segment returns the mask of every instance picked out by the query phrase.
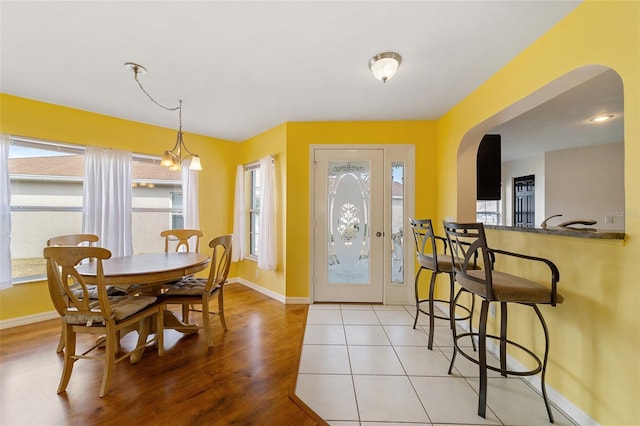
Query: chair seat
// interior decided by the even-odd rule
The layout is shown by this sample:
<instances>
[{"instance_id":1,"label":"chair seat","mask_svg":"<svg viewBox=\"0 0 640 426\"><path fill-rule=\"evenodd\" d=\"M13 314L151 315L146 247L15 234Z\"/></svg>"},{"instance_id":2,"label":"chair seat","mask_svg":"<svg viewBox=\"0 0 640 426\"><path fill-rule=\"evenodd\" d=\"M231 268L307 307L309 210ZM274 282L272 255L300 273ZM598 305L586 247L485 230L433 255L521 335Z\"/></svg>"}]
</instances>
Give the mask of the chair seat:
<instances>
[{"instance_id":1,"label":"chair seat","mask_svg":"<svg viewBox=\"0 0 640 426\"><path fill-rule=\"evenodd\" d=\"M121 296L125 294L125 292L113 286L107 286L107 296ZM96 286L87 286L88 290L89 300L98 300L98 291ZM77 289L73 290L73 293L77 298L82 299L84 295L81 287Z\"/></svg>"},{"instance_id":2,"label":"chair seat","mask_svg":"<svg viewBox=\"0 0 640 426\"><path fill-rule=\"evenodd\" d=\"M156 302L157 298L150 296L115 296L109 299L111 309L117 322L133 315ZM65 322L69 324L84 325L91 323L97 326L105 325L103 316L99 314L94 315L90 314L74 313L69 313L64 316ZM95 307L99 311L99 302L96 301L91 304L92 311Z\"/></svg>"},{"instance_id":3,"label":"chair seat","mask_svg":"<svg viewBox=\"0 0 640 426\"><path fill-rule=\"evenodd\" d=\"M438 270L441 272L449 273L453 271L453 260L451 256L443 254L438 254L437 256ZM434 261L432 256L422 255L418 255L418 261L421 266L428 269L433 270L435 265ZM469 263L468 269L474 269L479 270L482 268L478 265Z\"/></svg>"},{"instance_id":4,"label":"chair seat","mask_svg":"<svg viewBox=\"0 0 640 426\"><path fill-rule=\"evenodd\" d=\"M189 296L201 296L206 289L207 279L203 278L188 277L178 282L174 283L165 286L166 292L164 293L166 297ZM211 294L218 290L221 286L217 286L211 290Z\"/></svg>"},{"instance_id":5,"label":"chair seat","mask_svg":"<svg viewBox=\"0 0 640 426\"><path fill-rule=\"evenodd\" d=\"M517 276L508 273L492 271L492 280L493 298L498 301L505 302L544 304L551 303L551 289L536 282ZM485 286L473 280L457 274L456 279L462 286L477 294L485 294ZM481 280L485 280L485 272L477 270L471 270L466 272L469 277ZM556 293L556 303L562 303L564 299L560 293Z\"/></svg>"},{"instance_id":6,"label":"chair seat","mask_svg":"<svg viewBox=\"0 0 640 426\"><path fill-rule=\"evenodd\" d=\"M450 256L443 254L437 254L437 269L442 272L446 272L447 273L452 272L453 268L452 263L452 259ZM435 262L433 256L419 255L417 259L420 265L425 268L432 270L435 270Z\"/></svg>"}]
</instances>

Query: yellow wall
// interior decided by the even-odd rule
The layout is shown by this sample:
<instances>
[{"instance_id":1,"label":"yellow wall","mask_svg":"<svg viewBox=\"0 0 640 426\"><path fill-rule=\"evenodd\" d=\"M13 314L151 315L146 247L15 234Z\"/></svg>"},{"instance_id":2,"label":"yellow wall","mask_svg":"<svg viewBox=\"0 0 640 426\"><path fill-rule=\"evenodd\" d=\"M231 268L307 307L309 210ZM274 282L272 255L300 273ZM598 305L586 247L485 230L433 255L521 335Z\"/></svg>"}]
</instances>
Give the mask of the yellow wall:
<instances>
[{"instance_id":1,"label":"yellow wall","mask_svg":"<svg viewBox=\"0 0 640 426\"><path fill-rule=\"evenodd\" d=\"M625 109L625 159L626 241L608 241L501 231L488 231L488 239L492 246L549 258L558 265L561 275L559 289L567 300L556 308L546 307L543 311L551 332L551 348L548 384L601 424L640 425L640 318L637 313L640 300L640 290L636 264L640 259L640 197L638 186L640 179L640 120L640 2L606 2L588 1L580 6L442 118L438 122L438 219L452 215L463 221L470 219L460 200L469 201L464 194L465 183L457 180L455 171L468 146L460 143L476 127L498 115L506 108L570 71L586 65L601 64L616 70L623 80ZM530 314L522 309L514 309L510 314L510 331L515 340L534 342L540 348L540 338ZM521 272L512 263L500 267L516 273Z\"/></svg>"},{"instance_id":2,"label":"yellow wall","mask_svg":"<svg viewBox=\"0 0 640 426\"><path fill-rule=\"evenodd\" d=\"M291 123L287 124L287 200L296 200L287 204L286 247L296 247L286 252L287 273L286 278L286 296L291 297L308 297L309 293L310 187L310 173L309 169L310 153L310 145L321 144L416 144L416 157L421 160L416 162L416 215L423 216L435 214L435 165L425 166L425 162L433 160L436 140L435 123L426 121L391 121L389 122L335 122Z\"/></svg>"},{"instance_id":3,"label":"yellow wall","mask_svg":"<svg viewBox=\"0 0 640 426\"><path fill-rule=\"evenodd\" d=\"M94 145L126 150L139 153L158 154L172 146L176 137L176 130L157 127L88 112L35 101L0 93L0 132L39 139L84 145ZM186 133L184 137L190 150L200 154L203 168L200 174L200 219L206 242L215 235L232 232L232 211L227 208L233 194L236 158L241 145L232 142ZM0 292L0 320L53 311L45 281L18 285ZM11 238L21 238L15 233ZM232 269L231 276L237 273Z\"/></svg>"}]
</instances>

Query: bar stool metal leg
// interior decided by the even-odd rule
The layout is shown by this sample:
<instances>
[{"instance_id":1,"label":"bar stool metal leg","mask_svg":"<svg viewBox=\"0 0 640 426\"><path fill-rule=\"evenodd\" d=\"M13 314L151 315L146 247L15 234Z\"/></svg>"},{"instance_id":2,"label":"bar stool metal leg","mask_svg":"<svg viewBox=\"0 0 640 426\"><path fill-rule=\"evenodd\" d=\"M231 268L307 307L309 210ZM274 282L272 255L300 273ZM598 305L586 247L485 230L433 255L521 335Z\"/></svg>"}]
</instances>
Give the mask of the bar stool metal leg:
<instances>
[{"instance_id":1,"label":"bar stool metal leg","mask_svg":"<svg viewBox=\"0 0 640 426\"><path fill-rule=\"evenodd\" d=\"M487 321L489 302L483 299L480 312L479 337L478 351L479 379L479 390L478 415L485 418L486 414L487 386L488 386L487 375L486 343L487 334L486 333Z\"/></svg>"},{"instance_id":2,"label":"bar stool metal leg","mask_svg":"<svg viewBox=\"0 0 640 426\"><path fill-rule=\"evenodd\" d=\"M532 305L533 308L542 326L544 331L545 343L545 349L541 373L541 388L543 397L548 415L551 423L554 423L554 420L550 405L549 404L546 389L545 378L546 372L546 368L548 360L549 348L550 342L548 330L546 323L537 305Z\"/></svg>"}]
</instances>

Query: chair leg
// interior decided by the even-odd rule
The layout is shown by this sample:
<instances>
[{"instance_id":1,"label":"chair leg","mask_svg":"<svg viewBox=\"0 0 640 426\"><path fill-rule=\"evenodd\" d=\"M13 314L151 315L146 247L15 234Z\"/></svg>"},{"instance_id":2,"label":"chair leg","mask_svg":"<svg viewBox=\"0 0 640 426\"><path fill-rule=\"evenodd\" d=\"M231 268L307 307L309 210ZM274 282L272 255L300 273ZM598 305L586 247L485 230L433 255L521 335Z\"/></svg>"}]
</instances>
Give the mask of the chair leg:
<instances>
[{"instance_id":1,"label":"chair leg","mask_svg":"<svg viewBox=\"0 0 640 426\"><path fill-rule=\"evenodd\" d=\"M224 286L220 288L218 295L218 314L220 318L221 323L224 330L227 331L227 327L224 315L224 297L223 292Z\"/></svg>"},{"instance_id":2,"label":"chair leg","mask_svg":"<svg viewBox=\"0 0 640 426\"><path fill-rule=\"evenodd\" d=\"M58 345L56 349L56 353L60 353L63 352L65 345L65 339L66 329L64 321L63 321L61 333Z\"/></svg>"},{"instance_id":3,"label":"chair leg","mask_svg":"<svg viewBox=\"0 0 640 426\"><path fill-rule=\"evenodd\" d=\"M210 321L209 314L209 298L204 298L202 305L202 316L203 326L207 343L209 347L213 347L213 339L211 333Z\"/></svg>"},{"instance_id":4,"label":"chair leg","mask_svg":"<svg viewBox=\"0 0 640 426\"><path fill-rule=\"evenodd\" d=\"M108 324L107 327L107 332L105 344L105 351L104 366L103 377L99 395L100 399L107 394L113 369L114 369L116 352L116 334Z\"/></svg>"},{"instance_id":5,"label":"chair leg","mask_svg":"<svg viewBox=\"0 0 640 426\"><path fill-rule=\"evenodd\" d=\"M188 324L189 322L189 314L191 306L190 304L183 304L182 307L182 319L183 323Z\"/></svg>"},{"instance_id":6,"label":"chair leg","mask_svg":"<svg viewBox=\"0 0 640 426\"><path fill-rule=\"evenodd\" d=\"M429 332L428 349L432 351L434 336L434 329L435 323L434 325L435 320L434 315L434 298L435 286L437 274L434 272L432 272L430 281L429 290Z\"/></svg>"},{"instance_id":7,"label":"chair leg","mask_svg":"<svg viewBox=\"0 0 640 426\"><path fill-rule=\"evenodd\" d=\"M417 324L419 315L420 313L420 309L419 288L418 289L419 281L419 277L423 269L421 266L416 274L416 275L414 283L415 299L416 303L416 312L413 327L413 329L416 329Z\"/></svg>"},{"instance_id":8,"label":"chair leg","mask_svg":"<svg viewBox=\"0 0 640 426\"><path fill-rule=\"evenodd\" d=\"M550 423L554 423L554 420L550 405L549 404L546 390L545 379L546 369L548 358L550 340L547 326L541 313L536 305L532 305L532 306L538 317L543 328L545 339L545 349L541 373L541 388L543 397L547 412L549 417Z\"/></svg>"},{"instance_id":9,"label":"chair leg","mask_svg":"<svg viewBox=\"0 0 640 426\"><path fill-rule=\"evenodd\" d=\"M61 393L65 391L72 373L76 352L76 335L72 328L72 326L65 323L64 328L65 345L63 371L57 392L57 393Z\"/></svg>"},{"instance_id":10,"label":"chair leg","mask_svg":"<svg viewBox=\"0 0 640 426\"><path fill-rule=\"evenodd\" d=\"M471 307L470 309L471 313L469 317L469 332L473 331L472 321L473 317L473 313L475 312L475 294L470 292L471 298ZM475 351L477 350L475 341L472 334L471 338L473 350Z\"/></svg>"},{"instance_id":11,"label":"chair leg","mask_svg":"<svg viewBox=\"0 0 640 426\"><path fill-rule=\"evenodd\" d=\"M449 318L453 320L449 322L452 329L456 327L455 317L456 311L456 306L458 298L455 294L454 276L453 272L446 274L449 275L450 289Z\"/></svg>"},{"instance_id":12,"label":"chair leg","mask_svg":"<svg viewBox=\"0 0 640 426\"><path fill-rule=\"evenodd\" d=\"M469 333L473 333L472 323L473 313L475 309L475 295L472 293L468 293L472 296L469 318ZM461 288L457 293L453 301L454 306L457 306L459 298L465 290ZM451 322L451 327L454 332L454 340L456 335L455 330L456 332L456 321L454 316ZM475 339L474 339L473 335L470 335L473 351L475 352L477 351Z\"/></svg>"},{"instance_id":13,"label":"chair leg","mask_svg":"<svg viewBox=\"0 0 640 426\"><path fill-rule=\"evenodd\" d=\"M501 374L503 377L507 377L507 363L506 359L507 351L507 302L500 302L501 323L500 328L500 362Z\"/></svg>"},{"instance_id":14,"label":"chair leg","mask_svg":"<svg viewBox=\"0 0 640 426\"><path fill-rule=\"evenodd\" d=\"M452 331L453 345L453 353L450 364L448 372L449 376L450 375L453 369L458 348L457 343L457 329L455 325L455 318L450 316L450 326ZM457 303L457 300L460 295L459 291L454 300L454 303Z\"/></svg>"},{"instance_id":15,"label":"chair leg","mask_svg":"<svg viewBox=\"0 0 640 426\"><path fill-rule=\"evenodd\" d=\"M488 386L487 376L486 343L486 333L489 302L483 299L481 307L479 329L479 346L478 350L479 370L479 390L478 415L484 418L486 417L487 385Z\"/></svg>"}]
</instances>

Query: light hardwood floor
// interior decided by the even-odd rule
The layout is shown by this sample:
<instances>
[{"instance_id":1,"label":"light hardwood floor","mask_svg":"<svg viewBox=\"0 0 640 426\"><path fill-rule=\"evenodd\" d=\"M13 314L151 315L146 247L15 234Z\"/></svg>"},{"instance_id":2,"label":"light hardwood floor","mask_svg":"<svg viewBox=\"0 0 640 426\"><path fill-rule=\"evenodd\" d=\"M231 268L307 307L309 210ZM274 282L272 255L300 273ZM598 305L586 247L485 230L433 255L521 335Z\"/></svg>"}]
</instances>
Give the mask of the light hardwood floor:
<instances>
[{"instance_id":1,"label":"light hardwood floor","mask_svg":"<svg viewBox=\"0 0 640 426\"><path fill-rule=\"evenodd\" d=\"M214 347L208 348L203 334L184 336L173 330L165 330L165 357L159 358L154 348L147 348L140 363L132 366L125 360L116 365L109 392L103 399L98 397L102 366L100 362L81 360L76 362L67 391L57 396L56 392L62 369L62 355L55 353L60 331L60 324L58 319L0 331L0 425L83 425L87 424L192 425L304 425L326 424L293 395L292 387L295 382L307 311L307 305L284 305L239 284L230 284L225 289L225 306L228 331L223 332L218 319L213 317ZM123 347L134 347L134 332L123 339Z\"/></svg>"}]
</instances>

